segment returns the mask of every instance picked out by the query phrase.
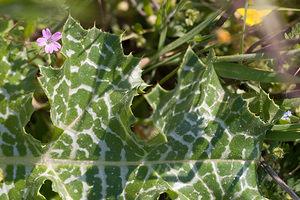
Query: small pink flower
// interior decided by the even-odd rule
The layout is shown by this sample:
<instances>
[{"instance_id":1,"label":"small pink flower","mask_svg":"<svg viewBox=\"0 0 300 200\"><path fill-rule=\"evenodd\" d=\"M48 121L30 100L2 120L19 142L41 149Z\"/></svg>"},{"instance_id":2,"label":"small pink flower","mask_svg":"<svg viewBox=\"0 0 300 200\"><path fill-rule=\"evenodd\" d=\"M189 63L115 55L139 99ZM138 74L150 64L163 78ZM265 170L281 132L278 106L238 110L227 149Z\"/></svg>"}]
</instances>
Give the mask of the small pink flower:
<instances>
[{"instance_id":1,"label":"small pink flower","mask_svg":"<svg viewBox=\"0 0 300 200\"><path fill-rule=\"evenodd\" d=\"M44 36L37 39L38 45L39 46L45 46L45 52L48 53L52 53L54 51L58 51L61 47L61 46L57 41L62 37L60 32L57 32L52 35L49 29L47 28L43 30L42 31L42 35Z\"/></svg>"}]
</instances>

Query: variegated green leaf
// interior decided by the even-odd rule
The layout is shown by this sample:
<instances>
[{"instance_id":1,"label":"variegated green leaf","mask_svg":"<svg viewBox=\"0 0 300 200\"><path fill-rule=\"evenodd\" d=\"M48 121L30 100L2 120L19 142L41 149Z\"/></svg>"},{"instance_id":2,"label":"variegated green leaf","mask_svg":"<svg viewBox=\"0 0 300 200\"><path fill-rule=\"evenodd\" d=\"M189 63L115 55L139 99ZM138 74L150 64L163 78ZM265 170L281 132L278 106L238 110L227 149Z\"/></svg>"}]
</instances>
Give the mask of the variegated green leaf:
<instances>
[{"instance_id":1,"label":"variegated green leaf","mask_svg":"<svg viewBox=\"0 0 300 200\"><path fill-rule=\"evenodd\" d=\"M175 163L163 167L163 173L159 176L169 184L174 191L182 193L179 197L189 199L264 199L257 190L256 179L255 166L260 154L262 142L268 126L264 124L261 120L253 115L248 109L247 103L238 95L232 94L223 90L220 84L212 65L205 66L190 49L188 49L178 75L178 85L173 91L166 91L158 86L151 91L147 98L154 109L153 120L157 127L167 135L168 143L158 148L149 155L149 159L170 161Z\"/></svg>"},{"instance_id":2,"label":"variegated green leaf","mask_svg":"<svg viewBox=\"0 0 300 200\"><path fill-rule=\"evenodd\" d=\"M36 87L34 82L37 69L32 67L27 64L26 48L22 45L11 42L3 42L1 48L1 52L5 52L0 61L0 178L0 199L22 199L25 189L24 185L33 168L32 164L28 165L24 165L24 161L27 157L31 158L40 154L41 150L41 146L40 143L24 132L23 128L29 120L33 111L32 102L32 95L31 93Z\"/></svg>"},{"instance_id":3,"label":"variegated green leaf","mask_svg":"<svg viewBox=\"0 0 300 200\"><path fill-rule=\"evenodd\" d=\"M51 117L55 126L61 128L63 132L58 139L44 146L24 133L22 128L29 119L32 112L30 95L22 95L22 100L16 101L1 96L1 119L0 156L0 199L45 199L39 192L41 187L46 180L51 180L53 189L63 199L158 199L161 193L167 193L171 199L263 199L257 189L255 168L256 162L260 154L262 142L268 126L250 112L246 102L239 96L223 90L212 67L203 65L189 48L178 73L179 80L175 89L168 92L157 86L146 97L154 109L153 122L160 132L158 141L151 146L137 136L130 130L134 120L130 107L133 98L144 85L141 77L140 60L130 55L124 57L121 46L120 37L102 32L96 28L86 31L70 17L64 27L62 52L66 58L62 69L55 69L49 66L40 67L42 77L38 79L51 103ZM1 90L5 89L7 76L1 74ZM19 91L21 83L14 84L11 91ZM16 126L18 116L21 123ZM9 70L13 65L7 64Z\"/></svg>"},{"instance_id":4,"label":"variegated green leaf","mask_svg":"<svg viewBox=\"0 0 300 200\"><path fill-rule=\"evenodd\" d=\"M257 115L259 115L262 120L271 124L275 124L281 118L284 113L284 111L280 109L278 105L275 104L264 90L260 88L259 92L258 94L244 93L243 98L249 102L249 107L251 111Z\"/></svg>"}]
</instances>

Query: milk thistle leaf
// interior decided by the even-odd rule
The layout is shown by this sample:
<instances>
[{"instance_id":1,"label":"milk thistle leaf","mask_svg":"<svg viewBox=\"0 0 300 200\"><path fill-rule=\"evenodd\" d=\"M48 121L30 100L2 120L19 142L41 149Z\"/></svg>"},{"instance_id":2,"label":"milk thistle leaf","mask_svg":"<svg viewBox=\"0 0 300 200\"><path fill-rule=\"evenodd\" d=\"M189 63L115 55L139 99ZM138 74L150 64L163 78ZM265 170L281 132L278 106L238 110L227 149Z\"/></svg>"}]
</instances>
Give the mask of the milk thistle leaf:
<instances>
[{"instance_id":1,"label":"milk thistle leaf","mask_svg":"<svg viewBox=\"0 0 300 200\"><path fill-rule=\"evenodd\" d=\"M179 81L175 89L169 92L157 86L146 96L154 111L152 119L155 127L159 129L159 133L167 137L167 142L160 142L151 146L131 132L131 126L135 121L130 106L134 97L144 82L141 77L141 60L130 55L126 56L122 52L120 36L104 33L95 27L87 31L70 17L65 24L62 35L63 45L61 52L67 58L60 69L41 66L39 81L47 96L51 105L51 117L53 124L63 130L58 139L44 146L23 132L22 128L30 118L32 112L31 95L22 101L12 102L13 99L5 99L4 110L0 110L0 166L4 176L0 185L0 199L43 199L39 193L43 183L47 180L52 181L52 189L63 199L117 199L121 200L142 199L154 200L159 198L161 193L167 193L174 199L190 200L199 199L264 199L257 189L256 176L256 164L259 159L264 136L269 127L250 112L247 103L240 96L224 90L221 85L212 65L206 66L198 58L191 49L188 49L178 72ZM51 38L49 31L44 30L43 38ZM19 118L23 122L16 125ZM4 88L6 84L0 86Z\"/></svg>"}]
</instances>

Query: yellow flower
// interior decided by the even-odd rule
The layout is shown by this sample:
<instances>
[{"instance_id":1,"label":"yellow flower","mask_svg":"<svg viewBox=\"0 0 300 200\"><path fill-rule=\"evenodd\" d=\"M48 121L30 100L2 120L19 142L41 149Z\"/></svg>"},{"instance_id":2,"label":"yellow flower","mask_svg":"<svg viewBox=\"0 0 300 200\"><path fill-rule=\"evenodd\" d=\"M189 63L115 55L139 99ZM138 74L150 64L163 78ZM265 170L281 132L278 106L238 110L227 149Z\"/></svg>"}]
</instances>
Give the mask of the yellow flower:
<instances>
[{"instance_id":1,"label":"yellow flower","mask_svg":"<svg viewBox=\"0 0 300 200\"><path fill-rule=\"evenodd\" d=\"M246 24L249 26L253 26L253 25L261 23L263 17L264 17L269 14L272 10L268 9L257 10L255 9L247 9L247 13ZM236 10L240 15L244 17L245 15L245 8L240 8Z\"/></svg>"},{"instance_id":2,"label":"yellow flower","mask_svg":"<svg viewBox=\"0 0 300 200\"><path fill-rule=\"evenodd\" d=\"M231 35L227 30L223 29L219 29L217 32L217 37L219 42L223 44L229 44L231 41Z\"/></svg>"}]
</instances>

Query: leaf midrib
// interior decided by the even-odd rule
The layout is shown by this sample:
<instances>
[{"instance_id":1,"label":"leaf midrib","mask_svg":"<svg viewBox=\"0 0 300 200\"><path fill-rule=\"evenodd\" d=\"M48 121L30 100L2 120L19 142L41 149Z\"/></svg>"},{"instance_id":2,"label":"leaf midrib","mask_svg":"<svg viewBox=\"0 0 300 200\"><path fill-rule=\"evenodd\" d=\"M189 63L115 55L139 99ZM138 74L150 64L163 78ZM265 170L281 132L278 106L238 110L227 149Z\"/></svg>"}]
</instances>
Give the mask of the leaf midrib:
<instances>
[{"instance_id":1,"label":"leaf midrib","mask_svg":"<svg viewBox=\"0 0 300 200\"><path fill-rule=\"evenodd\" d=\"M0 160L0 166L5 165L25 165L29 166L40 165L58 165L65 164L79 166L148 166L160 164L179 164L188 163L192 164L199 163L224 162L233 162L238 163L238 162L242 163L249 162L256 162L256 160L242 159L211 159L189 160L175 160L153 161L111 161L89 160L81 160L61 159L57 159L41 157L30 157L28 156L24 157L18 156L20 157L1 157Z\"/></svg>"}]
</instances>

